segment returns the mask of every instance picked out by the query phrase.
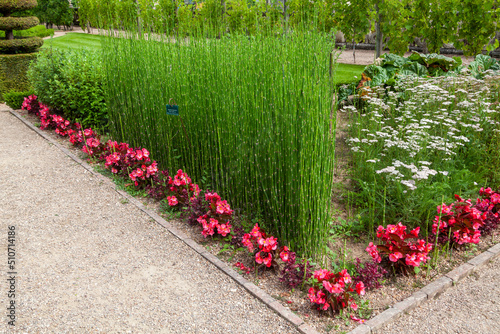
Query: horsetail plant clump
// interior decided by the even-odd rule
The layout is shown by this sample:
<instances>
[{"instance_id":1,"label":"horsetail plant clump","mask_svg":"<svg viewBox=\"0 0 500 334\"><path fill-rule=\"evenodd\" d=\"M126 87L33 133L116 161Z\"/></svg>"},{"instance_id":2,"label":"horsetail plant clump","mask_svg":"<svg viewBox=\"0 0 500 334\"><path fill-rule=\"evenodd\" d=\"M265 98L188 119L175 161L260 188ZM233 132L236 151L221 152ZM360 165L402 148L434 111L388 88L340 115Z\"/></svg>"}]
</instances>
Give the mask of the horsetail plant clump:
<instances>
[{"instance_id":1,"label":"horsetail plant clump","mask_svg":"<svg viewBox=\"0 0 500 334\"><path fill-rule=\"evenodd\" d=\"M114 137L137 146L148 147L163 167L172 170L182 169L198 180L207 175L213 189L233 201L233 206L245 212L262 217L266 228L301 254L309 257L318 256L327 237L334 162L335 116L332 112L333 91L329 75L330 53L334 46L326 35L313 32L297 32L273 37L235 35L214 39L192 37L175 41L156 35L133 35L107 39L104 45L104 62L107 79L107 102L109 106L110 132ZM166 115L166 104L179 105L179 116Z\"/></svg>"}]
</instances>

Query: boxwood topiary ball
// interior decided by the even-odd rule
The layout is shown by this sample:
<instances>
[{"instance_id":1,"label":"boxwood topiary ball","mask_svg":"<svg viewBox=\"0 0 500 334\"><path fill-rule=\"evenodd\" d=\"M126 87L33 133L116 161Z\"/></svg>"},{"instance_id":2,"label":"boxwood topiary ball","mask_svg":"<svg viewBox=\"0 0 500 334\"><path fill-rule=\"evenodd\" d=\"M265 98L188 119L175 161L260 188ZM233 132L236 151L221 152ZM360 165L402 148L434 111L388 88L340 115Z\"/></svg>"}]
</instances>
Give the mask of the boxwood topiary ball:
<instances>
[{"instance_id":1,"label":"boxwood topiary ball","mask_svg":"<svg viewBox=\"0 0 500 334\"><path fill-rule=\"evenodd\" d=\"M0 0L0 13L5 14L10 14L11 12L23 10L31 9L37 6L37 0Z\"/></svg>"},{"instance_id":2,"label":"boxwood topiary ball","mask_svg":"<svg viewBox=\"0 0 500 334\"><path fill-rule=\"evenodd\" d=\"M39 24L39 19L36 17L0 17L0 30L23 30L28 29L35 26Z\"/></svg>"},{"instance_id":3,"label":"boxwood topiary ball","mask_svg":"<svg viewBox=\"0 0 500 334\"><path fill-rule=\"evenodd\" d=\"M10 54L25 53L29 53L36 52L43 44L43 39L39 37L30 37L28 38L21 38L9 40L4 39L0 39L0 54Z\"/></svg>"}]
</instances>

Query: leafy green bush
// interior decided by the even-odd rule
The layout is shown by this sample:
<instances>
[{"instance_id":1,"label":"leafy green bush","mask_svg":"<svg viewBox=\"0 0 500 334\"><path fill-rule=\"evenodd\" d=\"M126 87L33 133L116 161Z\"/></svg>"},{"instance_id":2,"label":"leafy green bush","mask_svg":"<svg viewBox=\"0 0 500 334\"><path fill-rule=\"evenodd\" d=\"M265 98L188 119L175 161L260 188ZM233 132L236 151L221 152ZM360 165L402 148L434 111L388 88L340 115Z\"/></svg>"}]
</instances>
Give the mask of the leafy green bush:
<instances>
[{"instance_id":1,"label":"leafy green bush","mask_svg":"<svg viewBox=\"0 0 500 334\"><path fill-rule=\"evenodd\" d=\"M21 107L25 97L35 94L34 93L33 89L29 91L21 91L23 92L11 91L9 92L4 94L4 98L7 105L13 109L21 109Z\"/></svg>"},{"instance_id":2,"label":"leafy green bush","mask_svg":"<svg viewBox=\"0 0 500 334\"><path fill-rule=\"evenodd\" d=\"M62 113L69 119L73 121L79 121L85 127L103 128L107 127L108 117L103 88L103 69L101 65L101 58L98 53L89 50L81 51L64 51L53 49L55 50L45 50L39 54L38 61L28 70L28 77L37 95L42 102Z\"/></svg>"}]
</instances>

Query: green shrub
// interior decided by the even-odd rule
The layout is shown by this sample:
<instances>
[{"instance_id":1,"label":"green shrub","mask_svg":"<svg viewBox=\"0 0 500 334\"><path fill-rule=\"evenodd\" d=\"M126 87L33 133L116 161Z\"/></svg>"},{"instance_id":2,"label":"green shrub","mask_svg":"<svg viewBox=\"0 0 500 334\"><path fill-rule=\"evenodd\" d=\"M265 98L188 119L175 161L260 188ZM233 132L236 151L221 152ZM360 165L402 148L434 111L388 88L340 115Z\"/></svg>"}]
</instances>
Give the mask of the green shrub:
<instances>
[{"instance_id":1,"label":"green shrub","mask_svg":"<svg viewBox=\"0 0 500 334\"><path fill-rule=\"evenodd\" d=\"M13 109L21 109L21 107L25 97L35 94L34 93L33 89L29 91L24 91L20 92L16 91L11 91L7 93L4 94L4 98L7 105Z\"/></svg>"},{"instance_id":2,"label":"green shrub","mask_svg":"<svg viewBox=\"0 0 500 334\"><path fill-rule=\"evenodd\" d=\"M85 127L106 128L108 118L106 104L104 100L103 81L103 71L100 56L95 52L89 50L81 51L64 51L53 49L55 50L45 50L39 54L38 61L28 70L28 76L36 94L42 102L62 113L70 120L81 122Z\"/></svg>"},{"instance_id":3,"label":"green shrub","mask_svg":"<svg viewBox=\"0 0 500 334\"><path fill-rule=\"evenodd\" d=\"M36 59L37 54L20 54L16 55L0 55L0 100L3 100L2 94L4 94L10 91L26 91L30 89L30 85L26 73L31 62Z\"/></svg>"}]
</instances>

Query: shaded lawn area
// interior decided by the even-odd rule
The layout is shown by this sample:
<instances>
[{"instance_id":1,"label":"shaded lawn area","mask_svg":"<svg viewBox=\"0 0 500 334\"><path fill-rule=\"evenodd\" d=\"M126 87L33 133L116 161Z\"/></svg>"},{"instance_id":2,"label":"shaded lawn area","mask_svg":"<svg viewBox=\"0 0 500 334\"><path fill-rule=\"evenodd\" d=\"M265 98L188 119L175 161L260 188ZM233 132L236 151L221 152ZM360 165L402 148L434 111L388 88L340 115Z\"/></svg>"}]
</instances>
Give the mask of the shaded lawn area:
<instances>
[{"instance_id":1,"label":"shaded lawn area","mask_svg":"<svg viewBox=\"0 0 500 334\"><path fill-rule=\"evenodd\" d=\"M49 39L44 40L43 48L55 48L68 50L73 49L88 48L96 50L101 50L101 36L97 35L93 35L84 33L67 33L66 35Z\"/></svg>"},{"instance_id":2,"label":"shaded lawn area","mask_svg":"<svg viewBox=\"0 0 500 334\"><path fill-rule=\"evenodd\" d=\"M364 65L342 64L338 63L334 75L334 79L336 84L345 84L361 80L361 74L366 66Z\"/></svg>"}]
</instances>

